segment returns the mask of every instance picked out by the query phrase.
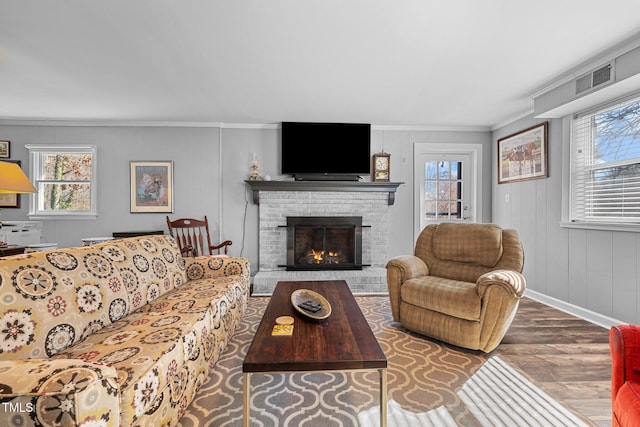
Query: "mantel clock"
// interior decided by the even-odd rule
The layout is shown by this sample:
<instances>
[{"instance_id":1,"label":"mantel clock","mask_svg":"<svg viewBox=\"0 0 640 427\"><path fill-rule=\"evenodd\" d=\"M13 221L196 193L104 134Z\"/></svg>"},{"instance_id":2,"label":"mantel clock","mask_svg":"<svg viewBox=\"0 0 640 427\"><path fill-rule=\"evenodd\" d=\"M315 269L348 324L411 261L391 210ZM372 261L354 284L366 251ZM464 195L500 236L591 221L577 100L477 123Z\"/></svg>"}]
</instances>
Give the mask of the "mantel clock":
<instances>
[{"instance_id":1,"label":"mantel clock","mask_svg":"<svg viewBox=\"0 0 640 427\"><path fill-rule=\"evenodd\" d=\"M373 181L390 181L390 154L383 151L373 155Z\"/></svg>"}]
</instances>

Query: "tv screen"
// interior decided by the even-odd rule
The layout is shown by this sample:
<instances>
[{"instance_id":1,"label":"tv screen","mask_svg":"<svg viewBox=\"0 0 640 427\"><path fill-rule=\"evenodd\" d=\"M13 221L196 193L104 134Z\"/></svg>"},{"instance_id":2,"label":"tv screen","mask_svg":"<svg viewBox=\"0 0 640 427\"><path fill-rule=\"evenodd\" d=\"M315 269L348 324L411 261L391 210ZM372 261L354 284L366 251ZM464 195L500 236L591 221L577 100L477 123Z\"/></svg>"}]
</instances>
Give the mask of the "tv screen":
<instances>
[{"instance_id":1,"label":"tv screen","mask_svg":"<svg viewBox=\"0 0 640 427\"><path fill-rule=\"evenodd\" d=\"M349 175L356 176L369 174L371 165L370 150L371 125L360 123L323 123L301 122L282 122L282 156L281 168L282 174L304 178L309 175L310 180L322 176L331 176Z\"/></svg>"}]
</instances>

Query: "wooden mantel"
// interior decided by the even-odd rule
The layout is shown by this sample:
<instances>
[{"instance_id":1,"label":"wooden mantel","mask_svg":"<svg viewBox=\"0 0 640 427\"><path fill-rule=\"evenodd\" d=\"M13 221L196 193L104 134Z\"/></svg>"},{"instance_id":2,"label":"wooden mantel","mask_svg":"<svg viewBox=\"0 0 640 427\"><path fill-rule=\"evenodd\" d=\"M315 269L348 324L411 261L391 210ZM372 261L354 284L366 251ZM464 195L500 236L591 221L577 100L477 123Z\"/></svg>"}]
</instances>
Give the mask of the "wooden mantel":
<instances>
[{"instance_id":1,"label":"wooden mantel","mask_svg":"<svg viewBox=\"0 0 640 427\"><path fill-rule=\"evenodd\" d=\"M339 192L388 192L388 205L393 205L395 200L395 195L396 189L404 182L370 182L348 181L302 181L286 180L288 181L244 180L253 192L253 202L259 205L259 191L321 191L330 192L334 191Z\"/></svg>"}]
</instances>

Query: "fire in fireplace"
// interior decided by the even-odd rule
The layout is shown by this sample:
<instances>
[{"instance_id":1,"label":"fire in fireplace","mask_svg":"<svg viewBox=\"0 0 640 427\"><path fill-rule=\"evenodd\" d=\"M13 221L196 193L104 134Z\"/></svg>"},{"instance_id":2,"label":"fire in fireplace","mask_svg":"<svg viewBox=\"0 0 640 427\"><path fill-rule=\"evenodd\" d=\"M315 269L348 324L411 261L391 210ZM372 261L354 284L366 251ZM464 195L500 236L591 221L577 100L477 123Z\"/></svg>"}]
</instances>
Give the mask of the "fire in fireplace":
<instances>
[{"instance_id":1,"label":"fire in fireplace","mask_svg":"<svg viewBox=\"0 0 640 427\"><path fill-rule=\"evenodd\" d=\"M359 269L363 268L362 259L362 216L343 216L313 217L287 217L287 270L342 270Z\"/></svg>"}]
</instances>

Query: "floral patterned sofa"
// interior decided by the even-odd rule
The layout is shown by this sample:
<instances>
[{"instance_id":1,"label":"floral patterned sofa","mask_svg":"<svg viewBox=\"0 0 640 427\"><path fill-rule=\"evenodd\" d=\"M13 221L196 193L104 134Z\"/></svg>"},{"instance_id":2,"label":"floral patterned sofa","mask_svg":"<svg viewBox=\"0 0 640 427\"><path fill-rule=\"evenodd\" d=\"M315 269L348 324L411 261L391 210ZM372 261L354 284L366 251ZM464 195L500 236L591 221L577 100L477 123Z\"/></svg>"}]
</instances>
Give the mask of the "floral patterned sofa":
<instances>
[{"instance_id":1,"label":"floral patterned sofa","mask_svg":"<svg viewBox=\"0 0 640 427\"><path fill-rule=\"evenodd\" d=\"M245 311L249 292L249 261L243 258L223 257L183 258L173 237L158 235L116 240L88 247L60 249L0 259L0 426L171 426L177 423L233 334Z\"/></svg>"}]
</instances>

